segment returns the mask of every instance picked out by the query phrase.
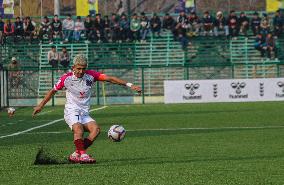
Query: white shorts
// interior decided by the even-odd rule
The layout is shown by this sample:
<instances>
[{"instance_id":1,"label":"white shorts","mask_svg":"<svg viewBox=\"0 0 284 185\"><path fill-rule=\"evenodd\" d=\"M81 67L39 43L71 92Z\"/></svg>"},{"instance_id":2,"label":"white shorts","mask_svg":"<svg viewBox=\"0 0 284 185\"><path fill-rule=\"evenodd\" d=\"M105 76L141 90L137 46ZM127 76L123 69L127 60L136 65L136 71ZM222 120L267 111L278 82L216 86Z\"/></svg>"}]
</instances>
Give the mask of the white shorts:
<instances>
[{"instance_id":1,"label":"white shorts","mask_svg":"<svg viewBox=\"0 0 284 185\"><path fill-rule=\"evenodd\" d=\"M64 117L64 118L66 122L72 131L72 126L76 123L85 124L90 122L93 121L95 122L95 120L89 116L89 114L85 112L84 113L79 111L67 111L69 112L65 112Z\"/></svg>"}]
</instances>

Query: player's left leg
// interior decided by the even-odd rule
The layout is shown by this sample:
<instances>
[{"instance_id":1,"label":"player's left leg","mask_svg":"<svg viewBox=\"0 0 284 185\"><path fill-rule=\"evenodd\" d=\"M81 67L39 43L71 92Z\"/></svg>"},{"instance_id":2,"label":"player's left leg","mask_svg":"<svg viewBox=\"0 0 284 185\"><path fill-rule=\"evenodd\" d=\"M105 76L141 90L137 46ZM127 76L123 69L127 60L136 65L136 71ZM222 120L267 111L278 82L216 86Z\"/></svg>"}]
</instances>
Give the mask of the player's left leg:
<instances>
[{"instance_id":1,"label":"player's left leg","mask_svg":"<svg viewBox=\"0 0 284 185\"><path fill-rule=\"evenodd\" d=\"M99 134L100 132L100 128L96 122L94 121L90 121L83 125L85 131L89 132L89 133L88 137L84 139L84 147L85 149L89 148L92 144L93 142Z\"/></svg>"}]
</instances>

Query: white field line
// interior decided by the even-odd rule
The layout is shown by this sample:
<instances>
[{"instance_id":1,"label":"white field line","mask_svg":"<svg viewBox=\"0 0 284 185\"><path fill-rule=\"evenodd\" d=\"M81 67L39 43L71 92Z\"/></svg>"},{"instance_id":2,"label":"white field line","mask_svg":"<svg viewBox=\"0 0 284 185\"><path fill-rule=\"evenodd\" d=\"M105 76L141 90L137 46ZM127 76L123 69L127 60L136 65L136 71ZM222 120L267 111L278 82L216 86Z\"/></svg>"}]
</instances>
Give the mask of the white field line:
<instances>
[{"instance_id":1,"label":"white field line","mask_svg":"<svg viewBox=\"0 0 284 185\"><path fill-rule=\"evenodd\" d=\"M173 131L190 130L235 130L239 129L241 130L258 129L280 129L284 128L284 126L263 126L261 127L223 127L199 128L166 128L148 129L136 129L126 130L127 132L131 132L148 131ZM70 133L70 131L58 132L60 131L53 131L49 132L39 132L25 133L30 135L35 134L61 134ZM101 131L104 132L106 132L106 130Z\"/></svg>"},{"instance_id":2,"label":"white field line","mask_svg":"<svg viewBox=\"0 0 284 185\"><path fill-rule=\"evenodd\" d=\"M48 110L50 111L41 112L37 115L43 115L47 114L51 112L53 112L53 110Z\"/></svg>"},{"instance_id":3,"label":"white field line","mask_svg":"<svg viewBox=\"0 0 284 185\"><path fill-rule=\"evenodd\" d=\"M0 136L0 139L14 136L26 133L36 129L48 126L64 120L64 118L60 118L62 119L59 119L49 122L45 124L30 128L26 130L20 131L12 134ZM95 110L100 110L108 107L106 106L104 106L102 107L90 110L90 112L97 111Z\"/></svg>"}]
</instances>

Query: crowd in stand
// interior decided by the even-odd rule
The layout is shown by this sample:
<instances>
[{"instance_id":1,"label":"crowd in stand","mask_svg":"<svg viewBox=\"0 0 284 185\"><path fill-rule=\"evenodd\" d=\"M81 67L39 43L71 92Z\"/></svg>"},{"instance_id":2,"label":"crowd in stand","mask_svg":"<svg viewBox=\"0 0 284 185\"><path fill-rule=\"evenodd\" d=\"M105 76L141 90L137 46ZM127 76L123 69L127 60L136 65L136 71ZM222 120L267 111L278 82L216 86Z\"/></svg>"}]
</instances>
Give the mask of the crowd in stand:
<instances>
[{"instance_id":1,"label":"crowd in stand","mask_svg":"<svg viewBox=\"0 0 284 185\"><path fill-rule=\"evenodd\" d=\"M45 40L52 44L56 38L65 43L72 42L78 42L83 39L86 42L114 42L137 41L146 42L147 37L151 32L153 36L160 36L162 30L170 30L173 34L175 39L181 42L183 49L187 47L190 37L199 35L206 36L227 36L231 38L235 38L240 35L247 36L250 32L257 37L256 41L255 48L260 51L263 57L266 51L272 51L276 50L274 39L280 36L283 31L284 20L280 11L276 11L272 21L266 13L261 15L256 11L252 16L248 16L242 11L238 16L235 11L230 11L229 15L225 17L221 11L217 11L216 16L211 15L209 11L205 11L200 17L193 11L187 14L183 11L175 18L168 14L161 18L156 13L149 17L143 12L139 15L135 13L129 18L124 14L120 15L112 14L111 17L106 16L102 17L100 13L93 16L88 16L83 19L79 16L74 21L69 14L62 20L56 15L52 18L44 17L39 26L28 16L22 20L18 16L13 24L8 18L5 23L0 18L0 40L1 44L5 43L6 37L12 37L15 43L20 39L25 39L31 42L37 37L42 42Z\"/></svg>"}]
</instances>

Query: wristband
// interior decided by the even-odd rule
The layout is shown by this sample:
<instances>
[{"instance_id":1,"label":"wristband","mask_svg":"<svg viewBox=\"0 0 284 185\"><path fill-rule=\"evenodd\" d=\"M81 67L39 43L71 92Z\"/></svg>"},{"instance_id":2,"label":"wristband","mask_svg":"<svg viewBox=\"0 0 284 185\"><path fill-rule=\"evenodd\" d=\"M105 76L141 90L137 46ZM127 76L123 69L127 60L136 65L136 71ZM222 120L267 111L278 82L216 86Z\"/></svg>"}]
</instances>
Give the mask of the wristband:
<instances>
[{"instance_id":1,"label":"wristband","mask_svg":"<svg viewBox=\"0 0 284 185\"><path fill-rule=\"evenodd\" d=\"M127 84L126 82L126 86L131 88L133 84L128 82Z\"/></svg>"}]
</instances>

